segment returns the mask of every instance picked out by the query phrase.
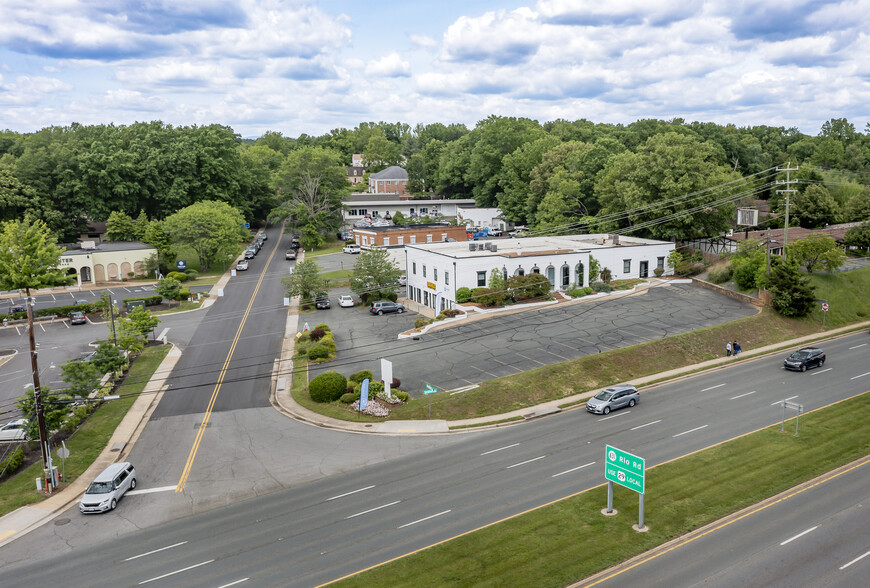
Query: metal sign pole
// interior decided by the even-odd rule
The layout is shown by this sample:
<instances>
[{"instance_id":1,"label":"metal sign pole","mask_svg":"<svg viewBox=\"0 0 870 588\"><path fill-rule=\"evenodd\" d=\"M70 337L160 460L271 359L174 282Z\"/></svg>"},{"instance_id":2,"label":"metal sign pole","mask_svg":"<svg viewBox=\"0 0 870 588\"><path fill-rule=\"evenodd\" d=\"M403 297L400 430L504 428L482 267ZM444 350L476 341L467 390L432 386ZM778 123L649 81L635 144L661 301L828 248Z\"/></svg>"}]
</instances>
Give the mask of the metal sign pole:
<instances>
[{"instance_id":1,"label":"metal sign pole","mask_svg":"<svg viewBox=\"0 0 870 588\"><path fill-rule=\"evenodd\" d=\"M639 530L644 528L644 500L645 494L639 494L639 519L638 528Z\"/></svg>"},{"instance_id":2,"label":"metal sign pole","mask_svg":"<svg viewBox=\"0 0 870 588\"><path fill-rule=\"evenodd\" d=\"M608 487L607 510L608 513L612 513L613 509L612 504L613 506L613 482L608 480Z\"/></svg>"}]
</instances>

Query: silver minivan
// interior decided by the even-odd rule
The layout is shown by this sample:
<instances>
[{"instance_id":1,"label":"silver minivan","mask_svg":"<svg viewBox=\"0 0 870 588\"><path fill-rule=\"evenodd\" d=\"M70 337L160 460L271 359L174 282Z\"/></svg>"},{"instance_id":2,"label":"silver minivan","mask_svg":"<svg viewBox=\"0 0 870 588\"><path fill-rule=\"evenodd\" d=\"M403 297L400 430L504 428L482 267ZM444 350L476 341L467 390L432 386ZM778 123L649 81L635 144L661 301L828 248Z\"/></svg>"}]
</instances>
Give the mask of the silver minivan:
<instances>
[{"instance_id":1,"label":"silver minivan","mask_svg":"<svg viewBox=\"0 0 870 588\"><path fill-rule=\"evenodd\" d=\"M86 491L80 501L79 508L82 513L97 513L115 509L117 503L127 491L136 488L136 470L130 462L119 462L109 466L95 478Z\"/></svg>"},{"instance_id":2,"label":"silver minivan","mask_svg":"<svg viewBox=\"0 0 870 588\"><path fill-rule=\"evenodd\" d=\"M593 397L588 400L586 406L587 411L597 414L608 414L613 410L627 406L632 407L636 405L639 401L639 393L636 387L632 385L620 385L606 388Z\"/></svg>"}]
</instances>

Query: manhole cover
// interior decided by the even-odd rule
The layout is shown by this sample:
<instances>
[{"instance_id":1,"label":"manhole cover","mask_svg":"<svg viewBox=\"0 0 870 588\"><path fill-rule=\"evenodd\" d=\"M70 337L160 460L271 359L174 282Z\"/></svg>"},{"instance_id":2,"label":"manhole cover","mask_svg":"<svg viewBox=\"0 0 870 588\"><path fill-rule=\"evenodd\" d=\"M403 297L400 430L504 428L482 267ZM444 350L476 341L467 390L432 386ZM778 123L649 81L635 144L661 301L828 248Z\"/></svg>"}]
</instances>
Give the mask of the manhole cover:
<instances>
[{"instance_id":1,"label":"manhole cover","mask_svg":"<svg viewBox=\"0 0 870 588\"><path fill-rule=\"evenodd\" d=\"M67 524L71 522L71 519L67 518L65 518L55 519L54 524L56 526L62 526Z\"/></svg>"}]
</instances>

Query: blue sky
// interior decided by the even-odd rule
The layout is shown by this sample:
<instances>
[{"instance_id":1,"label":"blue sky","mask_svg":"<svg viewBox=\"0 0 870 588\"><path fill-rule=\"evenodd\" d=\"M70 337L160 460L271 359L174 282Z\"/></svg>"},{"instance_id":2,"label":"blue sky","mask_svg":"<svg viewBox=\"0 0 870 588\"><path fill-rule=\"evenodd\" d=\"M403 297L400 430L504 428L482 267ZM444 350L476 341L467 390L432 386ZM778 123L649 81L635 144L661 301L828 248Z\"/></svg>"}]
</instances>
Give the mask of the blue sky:
<instances>
[{"instance_id":1,"label":"blue sky","mask_svg":"<svg viewBox=\"0 0 870 588\"><path fill-rule=\"evenodd\" d=\"M814 136L826 119L847 117L861 131L870 119L870 0L781 2L726 0L547 0L512 2L442 0L438 2L233 0L0 0L0 127L27 133L49 125L112 123L158 120L175 125L220 123L249 138L270 130L293 136L322 133L366 121L463 122L471 126L491 114L531 117L540 121L585 118L596 122L629 123L642 118L679 118L741 125L766 124L794 127Z\"/></svg>"}]
</instances>

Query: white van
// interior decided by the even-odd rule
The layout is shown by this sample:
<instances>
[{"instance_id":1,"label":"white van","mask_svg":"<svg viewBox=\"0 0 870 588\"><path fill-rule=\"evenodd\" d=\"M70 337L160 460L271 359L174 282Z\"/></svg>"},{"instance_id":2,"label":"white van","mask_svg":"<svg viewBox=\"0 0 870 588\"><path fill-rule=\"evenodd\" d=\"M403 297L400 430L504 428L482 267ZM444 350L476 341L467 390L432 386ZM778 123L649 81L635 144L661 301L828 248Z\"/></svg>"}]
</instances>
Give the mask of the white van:
<instances>
[{"instance_id":1,"label":"white van","mask_svg":"<svg viewBox=\"0 0 870 588\"><path fill-rule=\"evenodd\" d=\"M119 462L109 466L95 478L81 499L79 505L80 511L85 514L90 513L104 512L108 510L114 510L118 502L127 491L136 488L136 470L130 462Z\"/></svg>"},{"instance_id":2,"label":"white van","mask_svg":"<svg viewBox=\"0 0 870 588\"><path fill-rule=\"evenodd\" d=\"M360 246L356 244L350 244L344 246L343 251L344 253L355 254L359 254L361 251Z\"/></svg>"}]
</instances>

